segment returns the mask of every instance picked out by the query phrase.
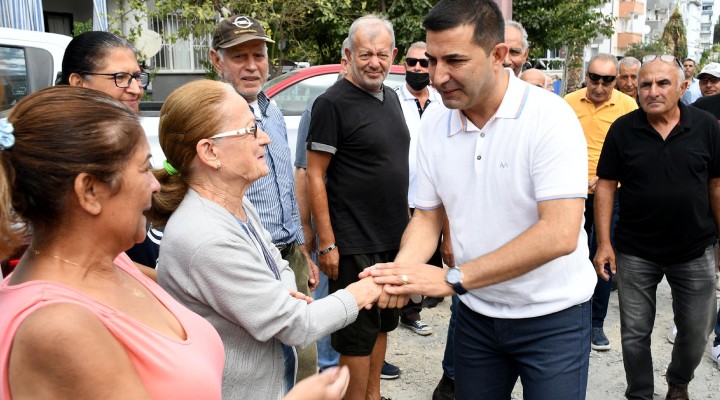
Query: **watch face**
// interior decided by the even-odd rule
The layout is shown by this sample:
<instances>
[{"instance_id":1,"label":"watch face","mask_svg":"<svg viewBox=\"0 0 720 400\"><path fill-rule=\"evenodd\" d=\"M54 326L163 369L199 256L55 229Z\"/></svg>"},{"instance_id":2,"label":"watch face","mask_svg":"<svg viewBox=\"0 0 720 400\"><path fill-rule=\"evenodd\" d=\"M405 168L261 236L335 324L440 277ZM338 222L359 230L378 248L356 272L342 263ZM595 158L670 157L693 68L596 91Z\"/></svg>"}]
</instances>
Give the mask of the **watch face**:
<instances>
[{"instance_id":1,"label":"watch face","mask_svg":"<svg viewBox=\"0 0 720 400\"><path fill-rule=\"evenodd\" d=\"M459 269L455 268L451 268L447 273L446 278L447 282L451 284L456 284L460 282L461 278L461 272Z\"/></svg>"}]
</instances>

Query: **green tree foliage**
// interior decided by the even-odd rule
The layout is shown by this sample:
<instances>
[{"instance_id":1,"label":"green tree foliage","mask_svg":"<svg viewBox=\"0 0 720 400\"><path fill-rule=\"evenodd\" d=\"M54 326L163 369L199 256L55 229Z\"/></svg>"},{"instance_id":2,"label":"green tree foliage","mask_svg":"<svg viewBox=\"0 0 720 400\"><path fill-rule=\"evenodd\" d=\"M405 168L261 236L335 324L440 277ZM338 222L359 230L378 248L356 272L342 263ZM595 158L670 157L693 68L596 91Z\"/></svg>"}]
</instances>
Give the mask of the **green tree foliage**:
<instances>
[{"instance_id":1,"label":"green tree foliage","mask_svg":"<svg viewBox=\"0 0 720 400\"><path fill-rule=\"evenodd\" d=\"M73 37L75 37L83 33L94 30L93 29L93 21L94 20L90 19L84 22L80 21L74 21L73 24Z\"/></svg>"},{"instance_id":2,"label":"green tree foliage","mask_svg":"<svg viewBox=\"0 0 720 400\"><path fill-rule=\"evenodd\" d=\"M658 54L668 54L669 52L668 48L665 42L660 39L655 39L645 43L636 43L630 44L628 48L625 53L625 56L629 56L634 57L639 60L642 60L643 57L647 55Z\"/></svg>"},{"instance_id":3,"label":"green tree foliage","mask_svg":"<svg viewBox=\"0 0 720 400\"><path fill-rule=\"evenodd\" d=\"M521 23L527 31L531 47L531 54L535 57L543 57L547 49L555 49L567 46L570 52L580 50L598 36L609 36L613 34L613 28L614 18L599 11L597 7L609 2L608 0L513 0L513 19Z\"/></svg>"},{"instance_id":4,"label":"green tree foliage","mask_svg":"<svg viewBox=\"0 0 720 400\"><path fill-rule=\"evenodd\" d=\"M528 33L532 57L543 57L549 49L565 49L566 57L564 80L566 84L563 93L574 90L579 87L582 77L581 73L583 48L595 38L601 36L609 36L613 34L614 17L602 13L598 8L610 0L513 0L513 18L522 24Z\"/></svg>"},{"instance_id":5,"label":"green tree foliage","mask_svg":"<svg viewBox=\"0 0 720 400\"><path fill-rule=\"evenodd\" d=\"M677 7L669 19L665 27L661 36L662 43L665 43L670 54L674 55L677 59L682 60L686 58L688 53L687 46L686 30L682 18Z\"/></svg>"},{"instance_id":6,"label":"green tree foliage","mask_svg":"<svg viewBox=\"0 0 720 400\"><path fill-rule=\"evenodd\" d=\"M423 40L425 35L422 26L422 19L435 3L430 0L316 0L311 2L304 0L155 0L153 7L148 7L145 0L115 0L125 5L112 19L115 26L122 26L122 22L135 19L136 24L149 17L163 17L169 14L178 15L193 23L183 27L173 35L165 35L166 40L173 40L206 34L213 31L219 18L223 16L242 14L248 15L262 22L267 32L277 43L268 47L271 59L282 58L309 62L316 64L339 63L342 41L346 38L351 22L361 16L371 13L388 18L394 25L397 46L401 56L412 42ZM139 29L134 29L124 35L132 39L140 33Z\"/></svg>"}]
</instances>

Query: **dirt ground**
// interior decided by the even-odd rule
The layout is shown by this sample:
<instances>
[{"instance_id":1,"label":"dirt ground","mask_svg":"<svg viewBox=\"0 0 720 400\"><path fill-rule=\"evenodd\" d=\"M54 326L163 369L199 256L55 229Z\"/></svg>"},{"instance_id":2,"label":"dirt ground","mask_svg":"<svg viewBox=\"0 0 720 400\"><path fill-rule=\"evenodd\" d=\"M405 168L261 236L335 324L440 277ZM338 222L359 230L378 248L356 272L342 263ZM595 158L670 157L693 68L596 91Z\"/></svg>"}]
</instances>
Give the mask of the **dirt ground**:
<instances>
[{"instance_id":1,"label":"dirt ground","mask_svg":"<svg viewBox=\"0 0 720 400\"><path fill-rule=\"evenodd\" d=\"M395 400L430 400L433 391L442 375L441 365L447 332L447 323L450 313L449 307L450 303L449 297L435 308L422 310L421 319L433 328L433 334L425 337L416 334L407 329L400 327L390 334L386 360L401 368L401 375L397 380L382 380L382 395ZM611 343L611 350L603 352L591 351L587 396L587 400L623 399L626 385L620 345L620 326L617 291L611 294L608 314L605 324L605 332ZM654 400L661 400L665 398L667 387L664 374L670 359L672 346L665 337L673 325L672 318L670 288L664 280L658 289L657 302L658 308L652 342L655 377L655 389ZM690 399L720 399L720 372L715 365L706 355L695 372L695 377L689 386ZM522 388L518 382L513 393L512 399L522 399ZM707 348L708 356L713 337L711 336Z\"/></svg>"}]
</instances>

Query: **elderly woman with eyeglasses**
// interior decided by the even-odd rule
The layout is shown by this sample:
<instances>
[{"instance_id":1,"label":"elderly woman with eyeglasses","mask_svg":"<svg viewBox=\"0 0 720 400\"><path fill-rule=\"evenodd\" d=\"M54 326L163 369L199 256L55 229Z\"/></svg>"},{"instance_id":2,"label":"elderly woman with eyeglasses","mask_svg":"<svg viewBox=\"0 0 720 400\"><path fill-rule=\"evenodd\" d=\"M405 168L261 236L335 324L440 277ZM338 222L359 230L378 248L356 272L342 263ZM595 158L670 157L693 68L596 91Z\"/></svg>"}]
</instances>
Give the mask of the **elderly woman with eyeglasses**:
<instances>
[{"instance_id":1,"label":"elderly woman with eyeglasses","mask_svg":"<svg viewBox=\"0 0 720 400\"><path fill-rule=\"evenodd\" d=\"M229 85L215 81L199 80L187 84L174 91L166 100L161 111L159 133L160 143L167 158L162 169L154 172L161 184L161 191L155 194L149 217L165 230L158 261L159 283L179 301L208 320L219 332L225 346L226 360L223 375L223 399L279 399L294 383L294 346L305 346L330 333L355 321L360 308L371 305L381 293L381 288L366 278L315 303L295 291L294 274L273 244L269 233L262 227L257 212L245 196L246 188L269 172L265 157L270 138L259 129L254 116L245 100Z\"/></svg>"}]
</instances>

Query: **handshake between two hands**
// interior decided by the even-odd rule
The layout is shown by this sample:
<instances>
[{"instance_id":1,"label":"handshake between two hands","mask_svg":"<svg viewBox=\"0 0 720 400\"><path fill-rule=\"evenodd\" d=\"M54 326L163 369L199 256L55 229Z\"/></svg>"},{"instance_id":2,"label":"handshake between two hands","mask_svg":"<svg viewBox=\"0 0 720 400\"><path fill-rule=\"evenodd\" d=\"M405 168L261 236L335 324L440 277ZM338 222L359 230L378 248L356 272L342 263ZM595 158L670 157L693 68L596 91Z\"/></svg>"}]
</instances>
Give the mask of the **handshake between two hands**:
<instances>
[{"instance_id":1,"label":"handshake between two hands","mask_svg":"<svg viewBox=\"0 0 720 400\"><path fill-rule=\"evenodd\" d=\"M443 297L454 294L452 288L445 283L445 270L426 264L389 263L380 263L367 268L359 274L360 281L348 286L348 290L352 291L349 287L357 284L362 286L366 294L364 307L368 309L374 304L381 308L402 308L412 296L414 301L419 302L421 295L436 297ZM355 300L359 300L354 292Z\"/></svg>"}]
</instances>

